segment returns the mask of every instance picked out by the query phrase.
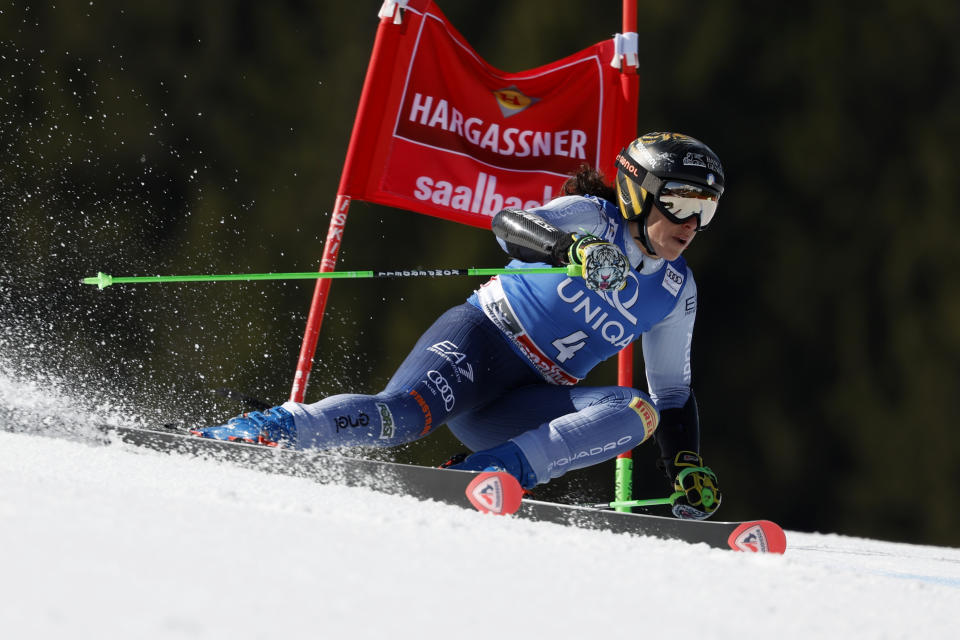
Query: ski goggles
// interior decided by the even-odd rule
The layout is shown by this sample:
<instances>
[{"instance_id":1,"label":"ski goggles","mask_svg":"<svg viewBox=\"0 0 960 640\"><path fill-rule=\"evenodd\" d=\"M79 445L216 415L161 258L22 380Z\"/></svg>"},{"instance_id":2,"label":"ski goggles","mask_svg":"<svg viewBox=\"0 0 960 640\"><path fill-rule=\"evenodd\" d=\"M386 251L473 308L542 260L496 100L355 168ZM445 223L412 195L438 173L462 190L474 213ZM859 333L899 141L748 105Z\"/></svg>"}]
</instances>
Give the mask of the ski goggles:
<instances>
[{"instance_id":1,"label":"ski goggles","mask_svg":"<svg viewBox=\"0 0 960 640\"><path fill-rule=\"evenodd\" d=\"M698 221L697 230L705 229L710 223L716 212L719 198L719 194L714 190L694 184L674 181L665 181L656 194L654 200L659 210L667 219L676 224L681 224L696 215Z\"/></svg>"},{"instance_id":2,"label":"ski goggles","mask_svg":"<svg viewBox=\"0 0 960 640\"><path fill-rule=\"evenodd\" d=\"M622 153L617 157L618 167L616 185L621 211L626 219L630 220L642 217L648 194L653 194L653 201L664 216L674 224L681 224L693 216L697 217L697 231L706 228L710 223L715 215L721 191L716 188L679 180L662 179L634 164Z\"/></svg>"}]
</instances>

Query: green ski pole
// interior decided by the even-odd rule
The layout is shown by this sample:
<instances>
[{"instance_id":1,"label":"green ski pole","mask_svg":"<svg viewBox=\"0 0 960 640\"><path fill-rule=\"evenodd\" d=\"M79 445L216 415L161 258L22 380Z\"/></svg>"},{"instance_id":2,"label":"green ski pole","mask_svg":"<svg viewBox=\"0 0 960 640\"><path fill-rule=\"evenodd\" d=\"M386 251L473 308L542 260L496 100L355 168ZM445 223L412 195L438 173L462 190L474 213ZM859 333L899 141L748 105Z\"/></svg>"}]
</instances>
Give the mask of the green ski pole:
<instances>
[{"instance_id":1,"label":"green ski pole","mask_svg":"<svg viewBox=\"0 0 960 640\"><path fill-rule=\"evenodd\" d=\"M633 463L632 456L626 455L621 455L616 458L615 476L615 501L609 505L617 511L631 512L631 506L639 506L629 504L632 500L632 481Z\"/></svg>"},{"instance_id":2,"label":"green ski pole","mask_svg":"<svg viewBox=\"0 0 960 640\"><path fill-rule=\"evenodd\" d=\"M195 275L145 276L114 276L100 272L94 277L82 278L81 283L87 285L96 285L100 290L115 284L190 282L253 281L266 280L307 280L323 278L343 279L350 278L397 278L420 277L469 276L488 276L522 272L528 274L564 273L570 276L581 276L581 269L579 265L570 265L563 267L525 268L521 269L495 268L435 269L341 271L243 274Z\"/></svg>"},{"instance_id":3,"label":"green ski pole","mask_svg":"<svg viewBox=\"0 0 960 640\"><path fill-rule=\"evenodd\" d=\"M679 492L665 498L642 499L634 500L616 500L611 502L586 505L595 508L610 508L619 511L628 511L635 507L641 507L665 505L673 505L677 497L683 494Z\"/></svg>"}]
</instances>

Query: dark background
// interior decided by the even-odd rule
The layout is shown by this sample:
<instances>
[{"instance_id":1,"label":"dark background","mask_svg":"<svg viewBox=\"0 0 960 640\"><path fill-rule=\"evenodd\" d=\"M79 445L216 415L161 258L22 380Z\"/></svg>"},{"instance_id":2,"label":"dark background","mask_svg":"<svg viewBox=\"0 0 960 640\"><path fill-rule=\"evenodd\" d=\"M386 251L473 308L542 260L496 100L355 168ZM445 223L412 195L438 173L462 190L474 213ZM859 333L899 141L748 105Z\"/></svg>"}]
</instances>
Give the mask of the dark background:
<instances>
[{"instance_id":1,"label":"dark background","mask_svg":"<svg viewBox=\"0 0 960 640\"><path fill-rule=\"evenodd\" d=\"M723 519L768 517L790 528L950 545L960 545L960 440L957 436L960 320L955 204L960 123L960 5L950 0L761 2L639 2L641 92L638 129L682 131L707 141L725 162L728 185L717 222L687 254L702 294L694 347L695 388L700 402L705 458L723 481ZM280 404L288 395L313 286L306 282L117 286L101 291L77 282L99 271L120 275L310 271L317 267L373 38L380 2L100 1L89 3L4 3L0 9L0 350L25 380L70 392L92 412L137 415L146 420L216 422L243 408L211 391L226 386ZM377 392L423 329L443 310L462 301L477 279L335 282L307 400L338 392ZM620 32L620 1L441 2L441 7L482 57L512 72L548 63ZM487 231L354 201L340 258L340 269L500 266L505 260ZM612 497L612 462L553 482L542 496L600 500ZM392 453L397 459L435 464L460 447L446 432ZM653 446L637 449L637 496L662 496L667 487L652 469ZM600 366L587 381L606 385L615 379L615 362Z\"/></svg>"}]
</instances>

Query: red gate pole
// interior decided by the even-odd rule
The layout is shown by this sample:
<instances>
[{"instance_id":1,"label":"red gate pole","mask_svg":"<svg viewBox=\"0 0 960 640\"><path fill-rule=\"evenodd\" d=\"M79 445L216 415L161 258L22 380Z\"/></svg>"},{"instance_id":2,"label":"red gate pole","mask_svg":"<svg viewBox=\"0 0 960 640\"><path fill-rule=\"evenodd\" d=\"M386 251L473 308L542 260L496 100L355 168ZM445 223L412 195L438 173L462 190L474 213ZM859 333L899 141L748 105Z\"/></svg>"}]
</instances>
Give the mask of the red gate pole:
<instances>
[{"instance_id":1,"label":"red gate pole","mask_svg":"<svg viewBox=\"0 0 960 640\"><path fill-rule=\"evenodd\" d=\"M624 107L621 113L626 120L620 124L620 131L625 141L635 139L637 130L638 94L639 81L638 74L638 60L636 65L631 65L625 58L621 63L621 88ZM619 455L616 460L615 483L615 500L624 502L632 500L632 479L633 463L631 450ZM633 387L633 343L620 350L618 357L618 386ZM637 0L623 0L622 34L636 32L637 22ZM617 511L630 511L630 507L617 507Z\"/></svg>"},{"instance_id":2,"label":"red gate pole","mask_svg":"<svg viewBox=\"0 0 960 640\"><path fill-rule=\"evenodd\" d=\"M332 279L320 278L316 283L291 391L290 402L302 402L312 366ZM329 272L335 269L350 204L350 196L337 194L321 261L320 272Z\"/></svg>"},{"instance_id":3,"label":"red gate pole","mask_svg":"<svg viewBox=\"0 0 960 640\"><path fill-rule=\"evenodd\" d=\"M638 91L639 79L637 74L638 70L637 65L630 65L627 60L622 60L620 77L621 85L621 98L624 102L624 108L620 111L626 121L620 123L620 134L626 144L634 139L637 131ZM618 356L618 384L622 386L631 386L633 377L633 344L622 349ZM637 23L637 0L623 0L622 34L635 32Z\"/></svg>"}]
</instances>

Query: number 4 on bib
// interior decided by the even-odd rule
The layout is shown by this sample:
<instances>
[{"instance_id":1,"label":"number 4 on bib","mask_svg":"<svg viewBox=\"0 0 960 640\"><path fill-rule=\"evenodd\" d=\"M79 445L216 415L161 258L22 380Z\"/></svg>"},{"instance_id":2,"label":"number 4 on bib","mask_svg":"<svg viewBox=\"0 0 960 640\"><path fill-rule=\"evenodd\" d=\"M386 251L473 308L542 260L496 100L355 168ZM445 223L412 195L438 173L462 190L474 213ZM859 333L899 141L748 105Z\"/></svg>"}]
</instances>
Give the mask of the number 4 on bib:
<instances>
[{"instance_id":1,"label":"number 4 on bib","mask_svg":"<svg viewBox=\"0 0 960 640\"><path fill-rule=\"evenodd\" d=\"M564 363L575 355L577 351L585 345L587 334L581 330L574 333L564 338L559 338L551 343L558 351L555 361L559 363Z\"/></svg>"}]
</instances>

